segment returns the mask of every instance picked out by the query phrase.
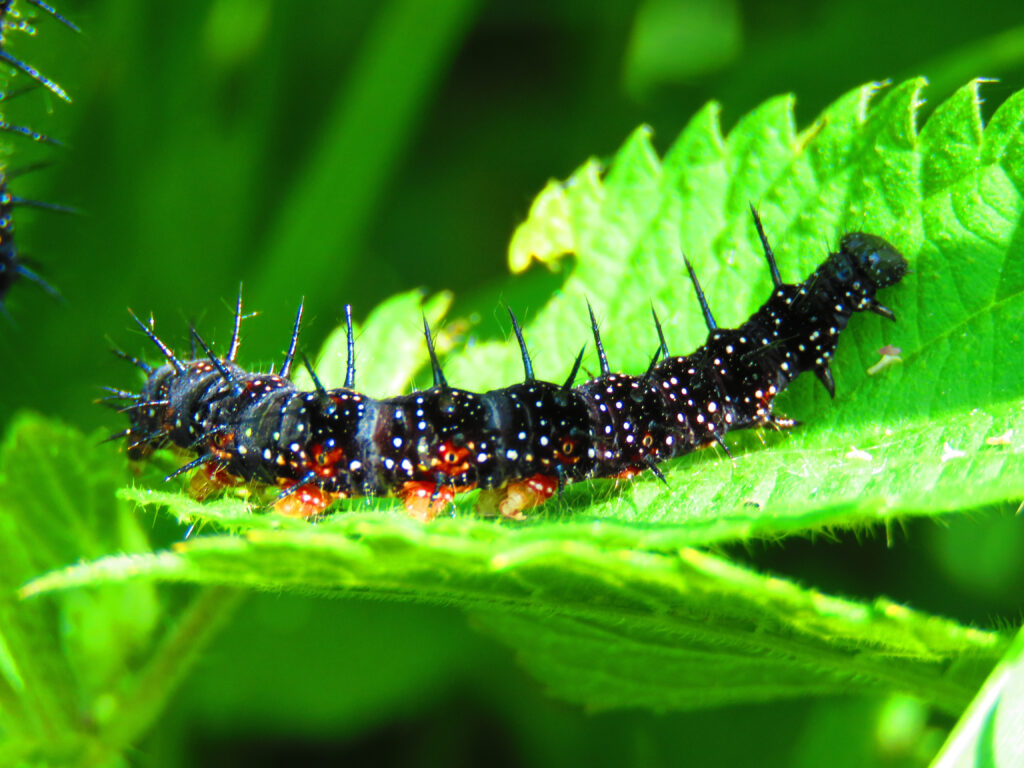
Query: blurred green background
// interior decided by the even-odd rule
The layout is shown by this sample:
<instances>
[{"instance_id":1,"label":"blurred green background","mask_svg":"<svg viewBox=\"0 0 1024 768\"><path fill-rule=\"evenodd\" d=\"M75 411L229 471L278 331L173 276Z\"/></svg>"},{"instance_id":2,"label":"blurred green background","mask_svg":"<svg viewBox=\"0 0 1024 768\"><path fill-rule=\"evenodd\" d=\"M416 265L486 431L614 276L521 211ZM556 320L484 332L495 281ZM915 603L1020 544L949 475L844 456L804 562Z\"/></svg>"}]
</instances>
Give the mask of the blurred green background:
<instances>
[{"instance_id":1,"label":"blurred green background","mask_svg":"<svg viewBox=\"0 0 1024 768\"><path fill-rule=\"evenodd\" d=\"M260 317L247 322L242 359L253 367L280 358L299 297L308 297L304 347L312 355L350 302L359 318L387 295L418 286L456 291L457 311L477 318L474 334L495 334L498 300L511 298L527 312L563 279L540 272L509 283L504 247L535 195L550 177L564 177L590 155L608 156L637 124L649 123L664 150L696 109L711 98L723 102L726 126L771 95L794 91L801 125L839 95L866 81L928 75L933 104L976 75L1001 78L984 88L988 111L1024 84L1024 6L1019 1L745 0L564 0L351 0L340 2L62 0L59 7L86 31L77 37L45 18L15 52L63 84L76 100L71 107L33 96L11 102L5 114L68 142L66 152L15 144L11 168L52 156L54 167L13 181L15 193L80 207L80 218L19 211L18 242L68 300L58 306L27 284L13 291L8 305L18 327L0 327L0 427L19 409L33 409L89 429L121 425L92 402L101 384L132 384L132 372L108 355L108 337L132 352L150 354L124 309L153 314L165 339L180 343L191 319L223 344L238 283ZM949 725L907 701L816 701L745 707L689 715L587 714L549 699L516 667L512 653L468 629L464 615L439 608L263 596L249 600L188 681L135 759L144 765L271 765L293 755L308 765L371 762L380 765L562 765L571 758L597 765L921 765ZM1020 622L1022 531L1011 510L994 510L990 517L941 528L925 521L885 539L798 542L731 553L828 591L868 598L881 594L983 626Z\"/></svg>"}]
</instances>

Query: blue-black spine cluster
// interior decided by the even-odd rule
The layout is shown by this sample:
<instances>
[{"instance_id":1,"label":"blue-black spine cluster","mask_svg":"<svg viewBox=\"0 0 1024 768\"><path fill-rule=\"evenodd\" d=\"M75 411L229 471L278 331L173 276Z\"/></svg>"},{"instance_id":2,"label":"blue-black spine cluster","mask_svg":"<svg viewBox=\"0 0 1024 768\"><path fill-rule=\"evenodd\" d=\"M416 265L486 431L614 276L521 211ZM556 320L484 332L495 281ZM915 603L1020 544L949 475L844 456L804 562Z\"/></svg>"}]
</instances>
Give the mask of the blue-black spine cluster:
<instances>
[{"instance_id":1,"label":"blue-black spine cluster","mask_svg":"<svg viewBox=\"0 0 1024 768\"><path fill-rule=\"evenodd\" d=\"M18 197L11 193L8 182L17 174L5 166L0 166L0 313L7 313L5 302L8 293L16 282L23 279L33 282L55 297L60 294L28 264L16 245L14 211L17 206L29 206L60 211L68 211L63 207ZM22 82L17 74L31 81L27 86L7 90L0 94L0 103L40 87L44 88L66 102L70 102L70 98L61 86L31 65L11 54L8 49L9 33L20 31L33 31L28 21L20 13L14 0L0 0L0 65L7 65L16 75L8 81L17 84ZM52 144L60 144L55 140L31 128L11 123L0 117L0 130L23 140ZM43 0L17 0L49 15L76 32L78 28ZM22 172L32 168L23 168Z\"/></svg>"},{"instance_id":2,"label":"blue-black spine cluster","mask_svg":"<svg viewBox=\"0 0 1024 768\"><path fill-rule=\"evenodd\" d=\"M165 356L158 368L129 357L148 377L140 393L112 390L113 401L127 404L130 428L113 437L127 437L129 457L140 460L160 447L174 446L196 457L173 474L199 468L192 487L201 496L212 487L247 481L279 487L278 509L304 517L322 512L336 497L398 495L413 515L430 519L460 491L483 489L478 507L513 518L549 498L566 484L596 477L628 477L648 469L663 479L660 463L722 440L726 432L760 426L789 427L794 423L772 412L773 399L804 371L813 371L833 396L835 386L828 366L841 333L854 312L870 311L893 320L893 313L876 300L876 291L899 282L907 271L905 258L882 237L858 232L843 235L838 248L802 284L783 284L757 212L753 213L775 288L766 302L738 329L719 329L690 264L686 264L709 330L706 344L687 356L670 356L657 316L653 316L660 344L646 372L639 376L611 372L594 316L590 317L602 373L597 377L574 386L583 351L564 384L537 380L518 321L511 315L524 366L524 381L480 394L449 386L436 357L429 328L424 328L434 376L432 388L379 401L356 392L351 320L348 312L349 354L345 388L325 389L310 368L316 388L302 392L290 381L302 312L297 315L286 360L275 373L248 373L235 362L242 314L240 297L235 316L235 330L228 354L219 358L193 329L193 337L205 354L181 361L142 321L136 321Z\"/></svg>"}]
</instances>

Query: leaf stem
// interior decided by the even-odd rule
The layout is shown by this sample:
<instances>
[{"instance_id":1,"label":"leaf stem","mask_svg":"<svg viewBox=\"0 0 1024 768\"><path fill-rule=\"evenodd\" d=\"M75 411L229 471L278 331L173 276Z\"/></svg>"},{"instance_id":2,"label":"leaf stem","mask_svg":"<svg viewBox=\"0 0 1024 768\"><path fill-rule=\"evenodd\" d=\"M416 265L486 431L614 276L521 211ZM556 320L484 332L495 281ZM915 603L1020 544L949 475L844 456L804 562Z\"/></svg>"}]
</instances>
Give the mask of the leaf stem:
<instances>
[{"instance_id":1,"label":"leaf stem","mask_svg":"<svg viewBox=\"0 0 1024 768\"><path fill-rule=\"evenodd\" d=\"M216 586L201 588L176 625L165 637L137 678L130 692L124 696L109 726L100 732L91 755L83 761L83 765L103 765L139 739L158 716L186 673L244 599L246 592L232 587Z\"/></svg>"}]
</instances>

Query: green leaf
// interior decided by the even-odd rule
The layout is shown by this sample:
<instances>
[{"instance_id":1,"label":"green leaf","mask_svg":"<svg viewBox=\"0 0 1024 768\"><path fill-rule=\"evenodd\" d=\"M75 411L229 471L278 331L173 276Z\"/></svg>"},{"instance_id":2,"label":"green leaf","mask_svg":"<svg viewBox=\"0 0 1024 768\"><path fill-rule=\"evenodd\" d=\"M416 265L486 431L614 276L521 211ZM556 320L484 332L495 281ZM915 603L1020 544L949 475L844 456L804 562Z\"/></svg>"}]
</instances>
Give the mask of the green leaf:
<instances>
[{"instance_id":1,"label":"green leaf","mask_svg":"<svg viewBox=\"0 0 1024 768\"><path fill-rule=\"evenodd\" d=\"M1009 768L1024 764L1024 739L1020 738L1024 730L1024 630L1017 637L954 729L939 755L932 764L933 768Z\"/></svg>"},{"instance_id":2,"label":"green leaf","mask_svg":"<svg viewBox=\"0 0 1024 768\"><path fill-rule=\"evenodd\" d=\"M1020 186L1024 94L1012 96L983 128L976 82L942 104L918 130L922 82L913 80L877 97L874 85L843 96L803 133L795 128L790 97L771 99L722 136L717 105L709 105L694 118L661 161L645 128L635 131L602 174L591 160L566 183L548 185L512 242L510 261L519 268L533 258L572 270L561 291L530 320L527 336L539 375L557 381L567 373L575 350L587 336L584 296L595 304L616 369L642 371L656 345L647 302L654 299L675 349L689 350L703 342L703 323L680 268L683 251L693 260L721 324L740 323L770 293L770 283L747 207L758 204L786 279L799 280L821 262L825 246L847 230L866 230L889 238L908 255L916 272L881 296L900 317L895 325L876 317L857 317L843 336L834 368L839 396L832 402L815 382L800 381L779 406L804 424L785 434L749 434L731 442L734 463L707 451L666 465L668 488L648 479L581 483L519 526L474 516L472 493L461 498L455 516L424 525L397 514L388 500L353 500L342 512L314 525L254 511L238 499L199 504L179 495L129 490L127 499L167 508L199 533L168 551L111 556L48 574L26 586L24 594L143 578L217 585L390 597L458 605L477 614L481 624L520 651L524 661L556 694L597 708L635 706L673 709L828 692L900 690L957 713L1006 646L1005 639L880 600L866 604L840 600L687 548L840 527L861 527L911 514L935 515L1024 498L1021 338L1024 319ZM417 301L399 296L364 327L359 379L373 387L423 364L416 316L394 324L394 312ZM515 345L482 341L447 357L446 378L468 388L501 387L521 375ZM900 346L902 363L869 375L883 344ZM344 371L338 336L324 352L332 382Z\"/></svg>"},{"instance_id":3,"label":"green leaf","mask_svg":"<svg viewBox=\"0 0 1024 768\"><path fill-rule=\"evenodd\" d=\"M763 576L692 549L663 554L604 546L587 540L581 528L555 532L468 520L437 520L427 525L393 514L354 513L336 516L317 526L273 515L250 516L242 504L227 501L203 506L171 494L151 494L148 502L168 505L184 518L227 526L243 534L200 535L153 554L116 555L47 575L26 586L25 595L70 587L130 581L140 578L331 594L370 595L458 605L479 612L479 620L518 649L526 664L560 695L595 707L638 706L671 709L817 693L894 688L917 694L952 712L959 711L1005 641L998 635L967 628L881 600L869 605L829 597L776 578Z\"/></svg>"},{"instance_id":4,"label":"green leaf","mask_svg":"<svg viewBox=\"0 0 1024 768\"><path fill-rule=\"evenodd\" d=\"M29 755L64 765L86 754L97 765L118 754L148 727L211 633L219 627L240 597L233 590L202 589L163 636L157 639L157 623L167 620L153 584L137 581L96 590L67 592L30 602L19 599L18 590L31 577L70 561L97 557L112 551L143 551L150 546L139 519L116 496L116 488L124 482L123 459L115 452L98 449L99 436L87 437L71 429L27 415L16 419L0 453L0 765L21 764Z\"/></svg>"},{"instance_id":5,"label":"green leaf","mask_svg":"<svg viewBox=\"0 0 1024 768\"><path fill-rule=\"evenodd\" d=\"M82 709L98 702L148 644L159 610L153 585L142 583L126 584L96 592L67 593L47 600L25 603L17 599L17 589L32 576L73 560L98 557L111 551L144 549L149 545L137 519L125 505L111 503L115 490L125 479L120 457L95 448L98 440L33 417L21 417L14 425L0 452L0 650L0 708L13 750L33 743L52 746L55 752L75 738ZM92 711L89 716L102 719L100 711Z\"/></svg>"},{"instance_id":6,"label":"green leaf","mask_svg":"<svg viewBox=\"0 0 1024 768\"><path fill-rule=\"evenodd\" d=\"M730 435L731 464L720 455L696 454L666 465L667 490L649 477L606 497L594 488L572 490L566 505L574 515L657 524L661 542L693 543L694 526L721 525L734 535L773 534L820 524L847 525L1018 500L1024 496L1024 412L1019 408L1024 386L1016 372L1024 361L1024 241L1020 236L1024 93L1014 94L983 127L977 81L961 89L917 129L924 82L915 79L880 95L872 85L843 96L803 133L794 128L791 97L773 99L740 120L726 137L719 130L719 107L710 105L695 116L660 163L644 130L637 131L610 162L602 180L597 161L588 161L565 183L550 182L511 241L509 260L515 270L534 260L573 268L565 286L532 320L526 333L540 376L556 381L566 374L580 343L588 337L584 296L595 305L614 368L642 372L657 344L647 301L653 298L674 351L687 352L703 342L703 322L681 269L681 252L693 261L720 324L736 325L764 300L771 287L747 204L758 204L785 278L799 280L821 262L825 246L847 231L860 229L883 235L904 250L916 272L881 296L896 311L898 323L859 315L842 338L833 368L838 387L835 402L812 380L800 380L779 399L779 410L805 422L787 434ZM498 387L519 376L515 347L496 342L479 344L446 362L449 381L470 388ZM870 375L884 345L901 348L900 363ZM584 363L597 368L592 353Z\"/></svg>"}]
</instances>

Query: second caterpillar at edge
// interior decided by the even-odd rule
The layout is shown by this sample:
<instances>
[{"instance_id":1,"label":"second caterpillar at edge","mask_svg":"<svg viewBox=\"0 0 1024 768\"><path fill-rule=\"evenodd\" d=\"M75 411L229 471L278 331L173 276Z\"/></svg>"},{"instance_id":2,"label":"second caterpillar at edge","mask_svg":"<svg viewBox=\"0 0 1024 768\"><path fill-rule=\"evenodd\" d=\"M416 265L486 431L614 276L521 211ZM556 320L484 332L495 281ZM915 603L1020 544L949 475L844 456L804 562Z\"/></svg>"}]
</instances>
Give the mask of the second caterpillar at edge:
<instances>
[{"instance_id":1,"label":"second caterpillar at edge","mask_svg":"<svg viewBox=\"0 0 1024 768\"><path fill-rule=\"evenodd\" d=\"M795 423L772 412L774 398L804 371L813 371L832 396L835 387L828 363L852 313L868 310L892 320L894 314L874 298L877 291L899 282L908 270L906 259L884 238L856 231L842 236L839 247L801 284L784 284L756 211L754 219L775 288L766 302L737 329L719 329L690 264L685 262L710 333L705 344L687 356L670 355L656 317L659 346L647 370L639 376L611 372L592 310L591 322L601 367L600 376L574 386L583 350L564 384L537 380L518 321L511 315L524 366L524 381L480 394L452 387L445 379L425 323L434 381L430 389L377 401L356 391L351 320L348 316L349 356L345 387L327 390L314 377L315 390L302 392L290 381L302 312L300 307L285 360L276 373L249 373L236 363L242 314L240 298L229 353L219 358L193 329L193 336L206 354L182 361L143 323L135 319L166 358L158 368L122 354L145 372L147 379L140 393L112 390L113 400L128 403L129 428L113 437L127 437L129 458L141 460L159 448L174 446L196 457L171 475L197 469L191 489L200 498L216 488L252 481L281 489L274 508L285 514L307 518L321 513L336 499L360 496L398 496L412 516L428 521L451 504L455 494L480 488L479 511L514 518L550 498L567 484L597 477L624 478L648 470L663 480L660 463L718 442L730 431L760 426L791 427Z\"/></svg>"},{"instance_id":2,"label":"second caterpillar at edge","mask_svg":"<svg viewBox=\"0 0 1024 768\"><path fill-rule=\"evenodd\" d=\"M6 162L0 162L0 315L8 315L6 303L7 294L17 282L24 280L35 284L56 299L60 299L60 293L28 263L15 242L14 209L19 206L34 207L57 212L72 212L68 207L18 197L10 192L9 183L13 176L32 170L32 165L16 171L8 168ZM70 102L70 97L58 83L43 74L33 66L8 52L8 31L24 31L34 34L34 29L25 17L12 8L15 0L0 0L0 66L6 66L16 73L21 73L65 102ZM0 131L28 141L62 146L60 142L29 127L9 123L5 116L0 116ZM73 32L80 32L79 28L43 0L22 0L26 4L50 15ZM27 91L31 88L7 90L0 94L0 104Z\"/></svg>"}]
</instances>

